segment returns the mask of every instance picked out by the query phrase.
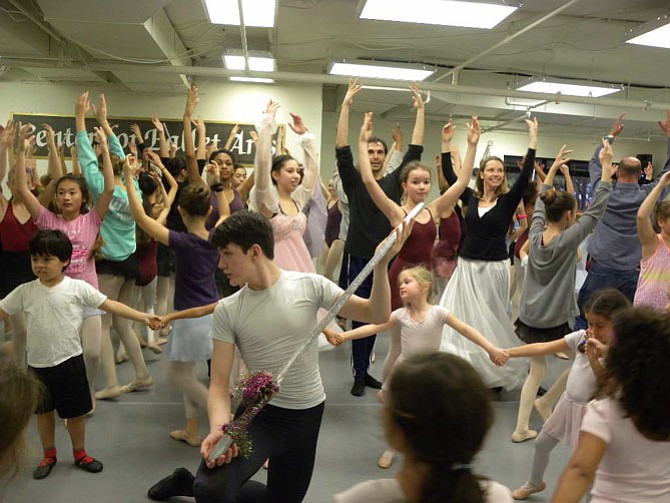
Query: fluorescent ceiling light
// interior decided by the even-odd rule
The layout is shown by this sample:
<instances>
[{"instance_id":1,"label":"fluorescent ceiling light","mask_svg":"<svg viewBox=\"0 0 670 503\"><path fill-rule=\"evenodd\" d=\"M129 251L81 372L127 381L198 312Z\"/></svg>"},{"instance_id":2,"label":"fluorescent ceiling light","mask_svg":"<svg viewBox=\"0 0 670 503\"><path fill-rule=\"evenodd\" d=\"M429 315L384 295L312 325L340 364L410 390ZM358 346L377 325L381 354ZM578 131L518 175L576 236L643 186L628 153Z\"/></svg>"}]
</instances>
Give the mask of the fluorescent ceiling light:
<instances>
[{"instance_id":1,"label":"fluorescent ceiling light","mask_svg":"<svg viewBox=\"0 0 670 503\"><path fill-rule=\"evenodd\" d=\"M271 72L275 70L275 59L271 57L249 56L248 61L248 70L252 71ZM236 54L225 54L223 57L224 63L227 69L232 70L246 70L245 60L244 56Z\"/></svg>"},{"instance_id":2,"label":"fluorescent ceiling light","mask_svg":"<svg viewBox=\"0 0 670 503\"><path fill-rule=\"evenodd\" d=\"M249 56L249 70L254 71L271 72L275 70L275 59L271 57L259 57Z\"/></svg>"},{"instance_id":3,"label":"fluorescent ceiling light","mask_svg":"<svg viewBox=\"0 0 670 503\"><path fill-rule=\"evenodd\" d=\"M393 80L422 81L435 72L428 70L409 68L362 64L342 63L334 63L330 70L330 74L335 75Z\"/></svg>"},{"instance_id":4,"label":"fluorescent ceiling light","mask_svg":"<svg viewBox=\"0 0 670 503\"><path fill-rule=\"evenodd\" d=\"M276 7L276 0L242 0L244 22L245 26L252 27L274 27ZM215 24L240 25L240 19L237 0L204 0L206 11L211 23Z\"/></svg>"},{"instance_id":5,"label":"fluorescent ceiling light","mask_svg":"<svg viewBox=\"0 0 670 503\"><path fill-rule=\"evenodd\" d=\"M226 68L230 70L245 70L245 60L244 56L232 55L224 55L223 57Z\"/></svg>"},{"instance_id":6,"label":"fluorescent ceiling light","mask_svg":"<svg viewBox=\"0 0 670 503\"><path fill-rule=\"evenodd\" d=\"M626 41L627 43L641 45L663 48L670 48L670 24L667 17L661 19L667 23L661 26L634 37ZM642 29L637 31L642 31L645 25L643 25Z\"/></svg>"},{"instance_id":7,"label":"fluorescent ceiling light","mask_svg":"<svg viewBox=\"0 0 670 503\"><path fill-rule=\"evenodd\" d=\"M243 82L260 83L274 83L274 79L264 78L242 77L238 77L230 76L229 79L231 81Z\"/></svg>"},{"instance_id":8,"label":"fluorescent ceiling light","mask_svg":"<svg viewBox=\"0 0 670 503\"><path fill-rule=\"evenodd\" d=\"M560 93L565 95L587 97L599 97L618 92L622 89L617 87L596 86L544 81L537 81L528 83L516 89L522 91L545 93L553 94Z\"/></svg>"},{"instance_id":9,"label":"fluorescent ceiling light","mask_svg":"<svg viewBox=\"0 0 670 503\"><path fill-rule=\"evenodd\" d=\"M360 18L427 24L490 29L494 27L515 11L517 7L487 3L478 3L462 1L440 0L413 0L409 2L405 0L367 0L360 14Z\"/></svg>"}]
</instances>

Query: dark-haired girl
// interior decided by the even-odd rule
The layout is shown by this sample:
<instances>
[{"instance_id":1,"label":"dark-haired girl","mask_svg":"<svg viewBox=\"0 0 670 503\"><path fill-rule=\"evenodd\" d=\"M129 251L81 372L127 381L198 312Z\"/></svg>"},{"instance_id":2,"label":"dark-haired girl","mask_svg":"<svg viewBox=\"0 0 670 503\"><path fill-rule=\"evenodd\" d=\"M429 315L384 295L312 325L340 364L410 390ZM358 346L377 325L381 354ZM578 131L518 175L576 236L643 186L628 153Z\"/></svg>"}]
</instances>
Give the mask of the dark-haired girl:
<instances>
[{"instance_id":1,"label":"dark-haired girl","mask_svg":"<svg viewBox=\"0 0 670 503\"><path fill-rule=\"evenodd\" d=\"M237 187L233 187L233 176L236 171L235 157L232 151L225 149L218 149L211 153L209 157L209 164L215 164L218 169L218 180L219 184L214 189L222 191L230 209L231 214L235 212L246 208L246 202L249 196L250 191L254 184L254 178L253 174L240 183ZM213 210L208 218L207 223L208 228L212 228L218 219L219 215L218 202L213 193L212 198L212 204Z\"/></svg>"},{"instance_id":2,"label":"dark-haired girl","mask_svg":"<svg viewBox=\"0 0 670 503\"><path fill-rule=\"evenodd\" d=\"M534 444L535 451L529 480L511 494L515 499L522 500L536 493L543 491L546 487L543 477L549 461L549 454L560 441L573 448L577 445L579 432L588 403L596 393L598 376L602 374L603 370L600 360L605 354L613 336L613 318L616 312L631 305L626 297L615 289L609 288L595 292L585 306L586 316L590 329L576 331L554 341L533 343L507 350L509 357L538 357L562 351L573 351L576 355L569 373L565 392L560 398L554 411L545 423Z\"/></svg>"},{"instance_id":3,"label":"dark-haired girl","mask_svg":"<svg viewBox=\"0 0 670 503\"><path fill-rule=\"evenodd\" d=\"M251 192L251 203L257 211L270 220L273 228L275 243L275 262L281 269L304 272L315 272L314 264L303 238L307 223L307 217L303 211L319 179L319 168L313 135L309 133L300 116L291 114L294 123L289 123L292 130L301 137L301 142L305 155L304 178L301 182L300 166L294 158L288 155L281 155L271 158L271 138L275 115L279 106L277 102L270 101L259 125L255 164L256 178L255 184Z\"/></svg>"},{"instance_id":4,"label":"dark-haired girl","mask_svg":"<svg viewBox=\"0 0 670 503\"><path fill-rule=\"evenodd\" d=\"M670 501L670 385L670 366L666 360L670 350L670 315L647 307L626 309L615 316L613 329L615 341L607 355L600 396L588 404L581 428L578 444L564 471L552 501L556 503L579 503L593 481L590 502L595 503L619 502L624 503L665 503Z\"/></svg>"},{"instance_id":5,"label":"dark-haired girl","mask_svg":"<svg viewBox=\"0 0 670 503\"><path fill-rule=\"evenodd\" d=\"M579 245L594 229L605 211L612 187L611 178L612 147L608 144L601 151L602 177L597 189L593 204L576 223L577 199L570 193L553 189L553 183L556 172L567 161L566 157L570 152L562 146L543 183L540 196L536 203L532 219L527 243L529 247L528 264L526 269L518 319L516 323L518 337L528 343L547 342L559 339L572 331L578 311L574 296ZM530 372L522 388L516 428L512 435L512 442L522 442L536 437L537 433L529 428L529 420L535 398L546 371L546 361L544 356L537 356L530 359ZM557 393L562 392L559 385Z\"/></svg>"},{"instance_id":6,"label":"dark-haired girl","mask_svg":"<svg viewBox=\"0 0 670 503\"><path fill-rule=\"evenodd\" d=\"M361 483L335 496L335 503L355 503L368 501L378 503L440 503L444 502L473 503L507 503L512 501L509 490L500 484L475 475L472 466L473 459L482 447L485 437L493 422L493 410L490 403L490 393L472 366L457 356L439 352L413 356L397 365L391 378L382 413L382 420L388 444L403 454L403 465L394 478L374 480Z\"/></svg>"},{"instance_id":7,"label":"dark-haired girl","mask_svg":"<svg viewBox=\"0 0 670 503\"><path fill-rule=\"evenodd\" d=\"M40 229L51 229L60 230L65 233L72 243L73 249L72 258L64 273L71 278L83 280L98 290L98 282L93 251L103 221L108 211L115 187L113 168L106 135L101 129L95 129L102 156L102 173L104 187L93 207L87 182L83 177L67 174L61 177L55 184L55 203L60 213L55 213L44 207L32 193L28 185L23 156L17 164L17 181L21 195L32 217ZM100 310L86 307L84 311L84 319L80 333L88 382L92 393L93 409L96 405L93 394L94 384L100 363L102 330L101 317L104 313Z\"/></svg>"}]
</instances>

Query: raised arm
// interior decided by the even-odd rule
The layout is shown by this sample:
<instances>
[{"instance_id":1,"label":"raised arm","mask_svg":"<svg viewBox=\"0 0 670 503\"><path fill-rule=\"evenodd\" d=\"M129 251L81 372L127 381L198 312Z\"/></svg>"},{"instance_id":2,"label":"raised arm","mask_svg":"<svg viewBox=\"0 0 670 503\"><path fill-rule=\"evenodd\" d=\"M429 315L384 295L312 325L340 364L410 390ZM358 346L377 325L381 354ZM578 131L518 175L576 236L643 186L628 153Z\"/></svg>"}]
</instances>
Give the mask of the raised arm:
<instances>
[{"instance_id":1,"label":"raised arm","mask_svg":"<svg viewBox=\"0 0 670 503\"><path fill-rule=\"evenodd\" d=\"M134 184L134 176L136 164L136 158L130 154L125 160L123 166L124 180L127 192L130 209L133 218L136 222L146 233L157 241L165 245L169 245L169 230L165 227L149 216L145 212Z\"/></svg>"},{"instance_id":2,"label":"raised arm","mask_svg":"<svg viewBox=\"0 0 670 503\"><path fill-rule=\"evenodd\" d=\"M31 142L34 141L34 136L28 136L28 132L30 125L29 123L21 128L19 132L18 149L15 165L16 188L20 195L33 220L37 220L40 212L41 205L36 196L29 190L28 181L26 170L26 152L29 147Z\"/></svg>"},{"instance_id":3,"label":"raised arm","mask_svg":"<svg viewBox=\"0 0 670 503\"><path fill-rule=\"evenodd\" d=\"M349 121L349 115L354 96L363 88L358 79L351 79L349 82L347 91L343 100L339 117L337 129L336 144L336 148L340 148L348 145Z\"/></svg>"},{"instance_id":4,"label":"raised arm","mask_svg":"<svg viewBox=\"0 0 670 503\"><path fill-rule=\"evenodd\" d=\"M643 259L650 257L655 251L658 245L658 237L652 226L652 217L657 200L665 189L666 187L670 186L670 172L666 172L660 179L656 185L643 202L637 213L637 226L638 236L642 246L642 255Z\"/></svg>"},{"instance_id":5,"label":"raised arm","mask_svg":"<svg viewBox=\"0 0 670 503\"><path fill-rule=\"evenodd\" d=\"M594 190L597 183L601 181L602 168L600 164L599 157L600 150L603 148L603 144L599 143L589 163L589 170L590 180ZM604 138L608 143L612 144L617 136L623 131L624 127L623 120L626 113L621 113L613 123L608 135Z\"/></svg>"},{"instance_id":6,"label":"raised arm","mask_svg":"<svg viewBox=\"0 0 670 503\"><path fill-rule=\"evenodd\" d=\"M167 216L176 197L178 190L178 184L170 172L163 164L159 155L152 151L149 153L149 157L152 163L159 168L163 177L167 182L170 189L166 192L164 184L159 181L159 186L164 203L164 208L156 219L160 224L165 224Z\"/></svg>"},{"instance_id":7,"label":"raised arm","mask_svg":"<svg viewBox=\"0 0 670 503\"><path fill-rule=\"evenodd\" d=\"M187 175L189 183L204 183L200 174L197 163L191 128L192 116L199 101L198 90L194 83L188 91L183 117L183 129L184 149L187 167Z\"/></svg>"},{"instance_id":8,"label":"raised arm","mask_svg":"<svg viewBox=\"0 0 670 503\"><path fill-rule=\"evenodd\" d=\"M196 130L197 134L197 142L196 159L203 160L207 159L206 134L206 125L202 117L198 117L195 121Z\"/></svg>"},{"instance_id":9,"label":"raised arm","mask_svg":"<svg viewBox=\"0 0 670 503\"><path fill-rule=\"evenodd\" d=\"M267 105L266 109L258 126L258 140L256 144L255 167L254 173L256 173L254 190L251 193L252 204L258 212L262 213L267 218L271 218L274 213L273 209L278 205L278 201L273 190L271 179L271 172L272 160L271 153L272 131L276 112L279 107L278 103L270 100Z\"/></svg>"},{"instance_id":10,"label":"raised arm","mask_svg":"<svg viewBox=\"0 0 670 503\"><path fill-rule=\"evenodd\" d=\"M372 135L372 112L365 113L358 144L359 164L361 175L364 185L372 200L389 221L392 227L398 226L402 221L405 215L401 207L386 195L374 176L367 151L368 149L368 142Z\"/></svg>"},{"instance_id":11,"label":"raised arm","mask_svg":"<svg viewBox=\"0 0 670 503\"><path fill-rule=\"evenodd\" d=\"M566 192L571 194L575 194L575 188L571 176L569 166L566 164L562 164L559 169L564 176L565 180L566 188Z\"/></svg>"},{"instance_id":12,"label":"raised arm","mask_svg":"<svg viewBox=\"0 0 670 503\"><path fill-rule=\"evenodd\" d=\"M160 157L164 158L168 157L169 153L169 148L165 132L165 129L157 113L154 112L152 116L152 123L156 129L158 133L159 143L159 153Z\"/></svg>"},{"instance_id":13,"label":"raised arm","mask_svg":"<svg viewBox=\"0 0 670 503\"><path fill-rule=\"evenodd\" d=\"M418 83L414 83L410 87L412 94L413 103L416 110L416 119L411 141L411 144L416 145L423 145L424 141L425 119L425 107Z\"/></svg>"},{"instance_id":14,"label":"raised arm","mask_svg":"<svg viewBox=\"0 0 670 503\"><path fill-rule=\"evenodd\" d=\"M16 127L13 121L10 118L0 133L0 186L4 180L7 173L8 159L9 152L13 144L16 134ZM0 188L0 194L2 191Z\"/></svg>"},{"instance_id":15,"label":"raised arm","mask_svg":"<svg viewBox=\"0 0 670 503\"><path fill-rule=\"evenodd\" d=\"M440 214L452 208L457 202L461 195L467 187L474 164L477 147L481 132L478 117L473 116L472 121L467 127L467 141L468 145L463 164L458 173L458 177L454 183L450 185L449 189L430 205L435 208L434 214Z\"/></svg>"},{"instance_id":16,"label":"raised arm","mask_svg":"<svg viewBox=\"0 0 670 503\"><path fill-rule=\"evenodd\" d=\"M311 198L311 196L317 183L320 183L320 169L318 157L314 143L315 138L313 134L309 133L309 129L305 125L301 116L289 112L293 122L288 124L292 131L301 136L301 145L303 149L304 157L304 177L302 185Z\"/></svg>"},{"instance_id":17,"label":"raised arm","mask_svg":"<svg viewBox=\"0 0 670 503\"><path fill-rule=\"evenodd\" d=\"M233 146L238 133L240 129L239 124L234 124L236 125L232 128L230 133L225 143L223 148L227 150L231 150L232 146Z\"/></svg>"},{"instance_id":18,"label":"raised arm","mask_svg":"<svg viewBox=\"0 0 670 503\"><path fill-rule=\"evenodd\" d=\"M103 220L109 208L115 189L115 180L112 163L110 155L108 140L102 128L95 127L94 130L98 138L101 149L101 153L103 161L102 172L104 180L104 188L95 204L95 210L102 221ZM134 186L131 192L136 193Z\"/></svg>"},{"instance_id":19,"label":"raised arm","mask_svg":"<svg viewBox=\"0 0 670 503\"><path fill-rule=\"evenodd\" d=\"M96 115L96 118L99 124L103 129L105 135L109 138L115 135L108 121L107 116L107 105L105 95L101 93L100 100L100 104L98 108L94 106L91 107ZM85 123L83 129L85 131ZM88 93L86 93L86 94L88 98Z\"/></svg>"},{"instance_id":20,"label":"raised arm","mask_svg":"<svg viewBox=\"0 0 670 503\"><path fill-rule=\"evenodd\" d=\"M82 176L82 172L78 157L77 149L74 144L70 149L71 160L72 164L72 173L76 176Z\"/></svg>"},{"instance_id":21,"label":"raised arm","mask_svg":"<svg viewBox=\"0 0 670 503\"><path fill-rule=\"evenodd\" d=\"M48 162L48 173L50 181L38 197L39 203L46 207L53 198L55 194L55 187L58 180L61 176L61 165L58 153L58 148L56 145L54 132L52 128L49 124L43 124L43 127L47 134Z\"/></svg>"},{"instance_id":22,"label":"raised arm","mask_svg":"<svg viewBox=\"0 0 670 503\"><path fill-rule=\"evenodd\" d=\"M515 206L509 208L510 219L517 205L522 200L523 194L530 181L534 166L537 143L539 125L536 116L532 120L526 119L529 133L529 147L523 162L523 166L521 172L508 192L509 204Z\"/></svg>"},{"instance_id":23,"label":"raised arm","mask_svg":"<svg viewBox=\"0 0 670 503\"><path fill-rule=\"evenodd\" d=\"M544 181L543 179L543 184L548 186L553 187L556 174L563 164L567 164L570 160L569 156L572 151L567 149L567 145L564 144L559 150L555 159L552 165L546 175Z\"/></svg>"}]
</instances>

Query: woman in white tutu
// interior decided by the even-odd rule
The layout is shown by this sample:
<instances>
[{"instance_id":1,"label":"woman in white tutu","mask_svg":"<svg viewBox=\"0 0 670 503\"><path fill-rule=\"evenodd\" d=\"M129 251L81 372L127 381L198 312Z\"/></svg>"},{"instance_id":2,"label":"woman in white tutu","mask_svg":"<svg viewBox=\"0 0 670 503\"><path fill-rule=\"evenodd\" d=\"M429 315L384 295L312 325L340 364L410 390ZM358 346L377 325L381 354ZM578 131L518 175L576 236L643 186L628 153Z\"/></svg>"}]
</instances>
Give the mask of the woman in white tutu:
<instances>
[{"instance_id":1,"label":"woman in white tutu","mask_svg":"<svg viewBox=\"0 0 670 503\"><path fill-rule=\"evenodd\" d=\"M526 120L529 128L530 143L521 173L512 187L508 188L503 160L494 156L482 159L475 190L466 189L469 201L465 217L466 235L459 258L458 265L441 298L440 305L448 308L462 321L475 327L497 347L517 346L519 342L507 314L510 288L510 264L505 238L513 215L530 180L534 164L537 141L538 122L534 120ZM526 366L517 362L502 368L491 367L488 363L488 355L480 348L462 337L449 327L444 327L441 349L462 357L474 366L488 387L501 387L508 390L518 386L526 376ZM442 130L442 168L446 180L451 184L456 181L449 150L455 127L451 123Z\"/></svg>"}]
</instances>

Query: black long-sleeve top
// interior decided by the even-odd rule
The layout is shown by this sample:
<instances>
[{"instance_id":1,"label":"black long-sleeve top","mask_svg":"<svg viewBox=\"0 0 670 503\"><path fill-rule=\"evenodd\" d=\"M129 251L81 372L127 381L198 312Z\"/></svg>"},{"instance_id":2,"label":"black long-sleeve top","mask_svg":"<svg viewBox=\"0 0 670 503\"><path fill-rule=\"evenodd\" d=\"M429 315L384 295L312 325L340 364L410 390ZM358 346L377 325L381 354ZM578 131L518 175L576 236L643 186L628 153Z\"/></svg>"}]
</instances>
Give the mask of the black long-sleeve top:
<instances>
[{"instance_id":1,"label":"black long-sleeve top","mask_svg":"<svg viewBox=\"0 0 670 503\"><path fill-rule=\"evenodd\" d=\"M376 247L391 231L390 223L386 217L376 205L370 196L359 172L355 169L352 152L349 145L336 149L337 166L344 190L348 198L350 211L350 221L345 246L345 250L352 256L367 259L372 258ZM420 161L424 146L410 144L399 167L395 170L378 181L385 194L399 205L402 194L399 177L402 169L408 162L416 160Z\"/></svg>"},{"instance_id":2,"label":"black long-sleeve top","mask_svg":"<svg viewBox=\"0 0 670 503\"><path fill-rule=\"evenodd\" d=\"M520 175L507 193L499 195L494 206L480 218L478 210L479 200L471 188L467 188L462 197L467 199L467 211L464 219L466 228L466 236L461 249L460 256L467 259L487 261L499 261L507 259L509 255L506 243L506 236L514 213L530 181L535 159L536 150L529 148ZM452 163L450 152L442 153L442 168L445 179L449 184L455 183L457 179Z\"/></svg>"}]
</instances>

